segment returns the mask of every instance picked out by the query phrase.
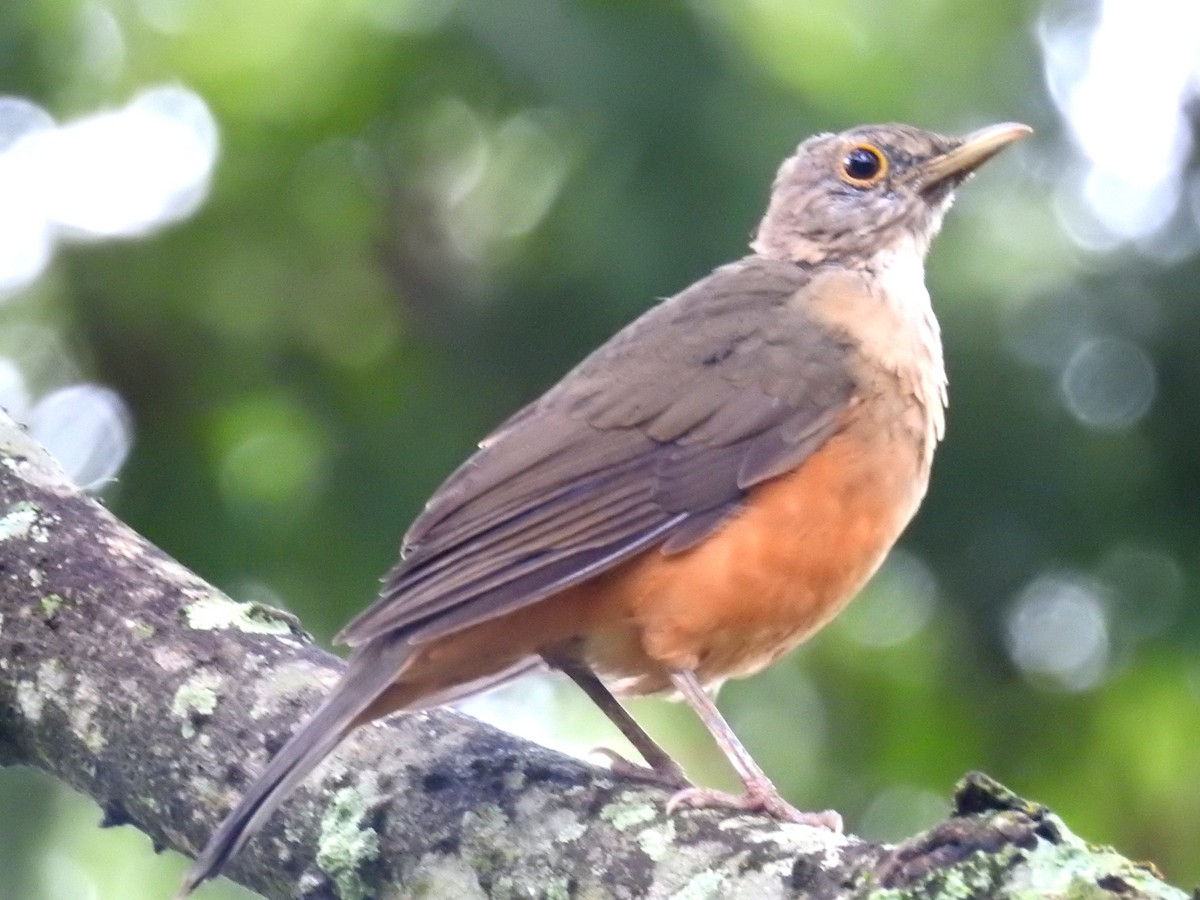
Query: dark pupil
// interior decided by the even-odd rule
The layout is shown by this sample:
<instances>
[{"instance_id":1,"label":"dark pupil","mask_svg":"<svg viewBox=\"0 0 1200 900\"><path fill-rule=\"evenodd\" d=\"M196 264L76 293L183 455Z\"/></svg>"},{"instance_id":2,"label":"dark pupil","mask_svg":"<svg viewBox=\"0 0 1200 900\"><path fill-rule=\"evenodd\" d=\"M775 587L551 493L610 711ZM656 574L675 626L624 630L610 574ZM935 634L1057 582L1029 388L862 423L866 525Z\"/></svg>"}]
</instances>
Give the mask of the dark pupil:
<instances>
[{"instance_id":1,"label":"dark pupil","mask_svg":"<svg viewBox=\"0 0 1200 900\"><path fill-rule=\"evenodd\" d=\"M844 162L845 171L852 178L859 180L866 180L872 178L880 171L880 160L874 152L863 148L856 148L847 155Z\"/></svg>"}]
</instances>

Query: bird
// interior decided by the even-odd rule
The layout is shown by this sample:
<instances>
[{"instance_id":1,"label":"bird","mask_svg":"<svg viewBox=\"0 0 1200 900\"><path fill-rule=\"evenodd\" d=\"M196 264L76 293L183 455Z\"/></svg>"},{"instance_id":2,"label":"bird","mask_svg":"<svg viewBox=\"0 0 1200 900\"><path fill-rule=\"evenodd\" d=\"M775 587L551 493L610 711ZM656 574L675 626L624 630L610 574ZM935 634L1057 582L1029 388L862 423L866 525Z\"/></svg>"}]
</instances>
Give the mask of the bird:
<instances>
[{"instance_id":1,"label":"bird","mask_svg":"<svg viewBox=\"0 0 1200 900\"><path fill-rule=\"evenodd\" d=\"M803 812L784 799L723 719L713 698L722 681L760 672L832 620L875 572L914 515L928 488L934 449L944 434L947 386L940 332L923 275L926 254L960 183L1001 150L1033 132L1011 121L952 137L901 124L870 125L809 137L780 167L748 254L654 305L492 432L434 494L404 536L399 563L387 575L378 599L336 637L352 649L342 677L227 813L184 878L179 899L218 874L308 774L354 729L391 713L450 704L547 665L564 673L607 715L644 759L645 767L614 756L613 765L674 788L667 808L726 806L841 831L836 811ZM679 697L694 709L744 784L739 796L698 787L622 706L618 698L663 693Z\"/></svg>"}]
</instances>

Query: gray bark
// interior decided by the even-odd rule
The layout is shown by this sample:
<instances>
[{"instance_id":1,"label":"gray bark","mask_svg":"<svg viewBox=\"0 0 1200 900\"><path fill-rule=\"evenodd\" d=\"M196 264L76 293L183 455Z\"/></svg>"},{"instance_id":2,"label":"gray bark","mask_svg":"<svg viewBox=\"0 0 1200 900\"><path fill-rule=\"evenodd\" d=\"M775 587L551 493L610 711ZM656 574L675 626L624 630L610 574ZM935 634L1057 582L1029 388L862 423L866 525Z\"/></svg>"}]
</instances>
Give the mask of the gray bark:
<instances>
[{"instance_id":1,"label":"gray bark","mask_svg":"<svg viewBox=\"0 0 1200 900\"><path fill-rule=\"evenodd\" d=\"M1008 896L1185 897L1146 867L1085 844L1048 810L1013 796L984 776L970 775L959 784L953 816L900 845L877 844L753 816L709 810L664 814L665 792L530 744L447 710L402 715L362 730L316 773L231 866L228 875L270 898L699 898ZM107 825L135 825L158 845L194 852L252 776L336 676L342 663L315 647L292 617L261 605L234 602L157 549L69 483L46 453L0 413L0 763L40 767L98 801Z\"/></svg>"}]
</instances>

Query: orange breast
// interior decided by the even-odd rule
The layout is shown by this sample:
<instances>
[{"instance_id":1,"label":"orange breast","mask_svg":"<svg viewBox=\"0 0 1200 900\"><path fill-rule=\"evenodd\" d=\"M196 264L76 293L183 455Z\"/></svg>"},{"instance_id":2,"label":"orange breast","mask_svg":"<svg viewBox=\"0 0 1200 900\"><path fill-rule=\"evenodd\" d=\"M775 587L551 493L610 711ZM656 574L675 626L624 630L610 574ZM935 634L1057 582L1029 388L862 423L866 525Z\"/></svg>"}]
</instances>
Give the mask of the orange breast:
<instances>
[{"instance_id":1,"label":"orange breast","mask_svg":"<svg viewBox=\"0 0 1200 900\"><path fill-rule=\"evenodd\" d=\"M928 464L912 435L862 420L834 438L796 470L752 490L743 510L711 537L686 553L670 556L652 551L578 590L589 609L585 657L624 693L646 693L666 689L668 669L692 669L705 683L750 674L766 666L832 619L874 572L913 515L928 483Z\"/></svg>"},{"instance_id":2,"label":"orange breast","mask_svg":"<svg viewBox=\"0 0 1200 900\"><path fill-rule=\"evenodd\" d=\"M912 516L927 486L930 459L907 416L865 403L845 428L797 469L751 490L742 510L694 548L672 556L653 549L597 577L533 605L434 641L412 659L387 709L403 707L452 687L485 678L550 647L580 654L620 695L652 693L670 689L669 671L691 669L706 684L752 673L771 663L834 617L873 573Z\"/></svg>"}]
</instances>

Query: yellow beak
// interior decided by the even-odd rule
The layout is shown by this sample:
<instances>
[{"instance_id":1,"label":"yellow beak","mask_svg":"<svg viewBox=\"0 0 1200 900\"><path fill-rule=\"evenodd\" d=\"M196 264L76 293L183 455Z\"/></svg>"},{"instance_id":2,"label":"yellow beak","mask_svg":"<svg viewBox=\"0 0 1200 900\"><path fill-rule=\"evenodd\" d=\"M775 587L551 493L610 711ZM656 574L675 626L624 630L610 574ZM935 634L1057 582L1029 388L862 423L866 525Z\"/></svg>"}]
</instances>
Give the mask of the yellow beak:
<instances>
[{"instance_id":1,"label":"yellow beak","mask_svg":"<svg viewBox=\"0 0 1200 900\"><path fill-rule=\"evenodd\" d=\"M915 179L923 191L948 180L960 180L1012 143L1033 134L1033 129L1021 123L1001 123L976 130L963 137L956 147L930 159L915 169Z\"/></svg>"}]
</instances>

